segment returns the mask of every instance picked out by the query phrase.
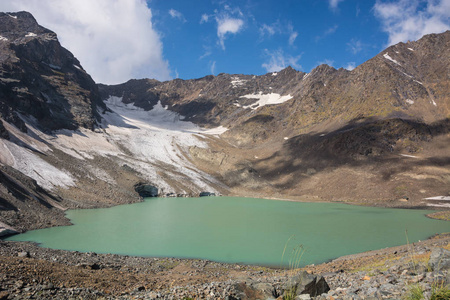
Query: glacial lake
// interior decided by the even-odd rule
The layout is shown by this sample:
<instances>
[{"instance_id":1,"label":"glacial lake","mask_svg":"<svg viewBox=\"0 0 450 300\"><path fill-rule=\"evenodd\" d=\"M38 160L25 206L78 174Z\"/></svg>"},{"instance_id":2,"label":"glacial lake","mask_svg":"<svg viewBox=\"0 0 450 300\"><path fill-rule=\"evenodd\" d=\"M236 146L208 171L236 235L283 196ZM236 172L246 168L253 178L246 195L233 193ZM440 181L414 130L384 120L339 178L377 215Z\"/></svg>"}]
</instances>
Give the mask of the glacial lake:
<instances>
[{"instance_id":1,"label":"glacial lake","mask_svg":"<svg viewBox=\"0 0 450 300\"><path fill-rule=\"evenodd\" d=\"M200 198L147 198L144 202L103 209L71 210L66 213L74 225L37 230L10 237L8 240L37 242L43 247L90 252L156 257L200 258L223 262L254 264L270 266L289 266L289 261L295 260L295 251L301 244L305 250L300 265L317 264L340 256L393 246L407 244L406 231L410 242L428 238L434 234L450 231L450 223L425 217L431 211L425 210L387 209L331 203L305 203L246 198L222 197L204 197Z\"/></svg>"}]
</instances>

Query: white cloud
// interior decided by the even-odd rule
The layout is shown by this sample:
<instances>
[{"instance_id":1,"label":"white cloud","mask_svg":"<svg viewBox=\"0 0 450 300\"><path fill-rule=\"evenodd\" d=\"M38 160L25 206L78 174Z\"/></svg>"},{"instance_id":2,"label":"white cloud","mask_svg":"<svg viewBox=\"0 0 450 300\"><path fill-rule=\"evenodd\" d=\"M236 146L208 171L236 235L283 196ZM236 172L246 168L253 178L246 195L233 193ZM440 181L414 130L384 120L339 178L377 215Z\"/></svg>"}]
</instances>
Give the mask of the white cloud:
<instances>
[{"instance_id":1,"label":"white cloud","mask_svg":"<svg viewBox=\"0 0 450 300\"><path fill-rule=\"evenodd\" d=\"M354 54L356 54L360 52L363 48L363 45L361 41L356 39L352 38L350 42L348 43L347 44L348 49Z\"/></svg>"},{"instance_id":2,"label":"white cloud","mask_svg":"<svg viewBox=\"0 0 450 300\"><path fill-rule=\"evenodd\" d=\"M296 69L301 70L302 68L298 61L301 57L301 55L294 57L289 55L285 55L283 51L280 49L271 52L267 49L264 50L266 56L268 57L268 62L263 63L262 66L268 72L277 72L289 66L291 66Z\"/></svg>"},{"instance_id":3,"label":"white cloud","mask_svg":"<svg viewBox=\"0 0 450 300\"><path fill-rule=\"evenodd\" d=\"M449 23L450 13L450 0L430 0L425 2L417 0L399 0L392 2L388 2L377 0L374 6L375 15L381 22L383 30L389 34L388 46L400 42L405 42L409 40L416 40L426 34L433 33L439 33L450 29ZM427 5L421 5L425 3Z\"/></svg>"},{"instance_id":4,"label":"white cloud","mask_svg":"<svg viewBox=\"0 0 450 300\"><path fill-rule=\"evenodd\" d=\"M209 46L203 46L204 50L204 54L199 57L199 60L201 60L206 57L210 56L212 53L211 47Z\"/></svg>"},{"instance_id":5,"label":"white cloud","mask_svg":"<svg viewBox=\"0 0 450 300\"><path fill-rule=\"evenodd\" d=\"M344 68L350 71L351 71L356 68L355 62L349 62Z\"/></svg>"},{"instance_id":6,"label":"white cloud","mask_svg":"<svg viewBox=\"0 0 450 300\"><path fill-rule=\"evenodd\" d=\"M298 35L298 32L294 31L294 29L292 25L293 24L288 24L287 29L288 27L289 39L288 41L290 46L294 46L293 45Z\"/></svg>"},{"instance_id":7,"label":"white cloud","mask_svg":"<svg viewBox=\"0 0 450 300\"><path fill-rule=\"evenodd\" d=\"M201 18L200 23L201 24L208 22L209 18L210 17L206 14L202 14Z\"/></svg>"},{"instance_id":8,"label":"white cloud","mask_svg":"<svg viewBox=\"0 0 450 300\"><path fill-rule=\"evenodd\" d=\"M263 24L259 29L260 34L262 37L266 35L271 36L275 34L278 29L276 29L275 25L270 26L272 25Z\"/></svg>"},{"instance_id":9,"label":"white cloud","mask_svg":"<svg viewBox=\"0 0 450 300\"><path fill-rule=\"evenodd\" d=\"M216 67L216 61L212 61L211 63L210 61L210 71L212 75L215 75Z\"/></svg>"},{"instance_id":10,"label":"white cloud","mask_svg":"<svg viewBox=\"0 0 450 300\"><path fill-rule=\"evenodd\" d=\"M335 33L338 28L338 26L336 23L335 25L329 28L321 35L315 37L316 42L334 33Z\"/></svg>"},{"instance_id":11,"label":"white cloud","mask_svg":"<svg viewBox=\"0 0 450 300\"><path fill-rule=\"evenodd\" d=\"M330 9L333 9L331 10L336 11L338 8L339 3L343 1L344 0L329 0L329 5Z\"/></svg>"},{"instance_id":12,"label":"white cloud","mask_svg":"<svg viewBox=\"0 0 450 300\"><path fill-rule=\"evenodd\" d=\"M272 36L276 34L284 35L288 35L289 36L288 41L289 45L292 46L298 36L298 32L294 31L292 24L283 25L280 21L278 21L270 25L264 24L259 28L260 37L262 38L266 37L266 36L270 38Z\"/></svg>"},{"instance_id":13,"label":"white cloud","mask_svg":"<svg viewBox=\"0 0 450 300\"><path fill-rule=\"evenodd\" d=\"M124 82L132 78L140 78L147 77L162 80L170 79L170 72L168 62L163 58L161 38L152 26L152 13L144 0L117 0L113 2L106 0L67 0L63 1L55 0L24 0L20 1L0 1L0 11L18 11L23 10L31 12L40 24L47 28L56 32L62 45L70 50L80 61L83 66L95 81L110 84Z\"/></svg>"},{"instance_id":14,"label":"white cloud","mask_svg":"<svg viewBox=\"0 0 450 300\"><path fill-rule=\"evenodd\" d=\"M217 30L217 35L219 39L219 43L221 47L225 50L225 45L224 43L226 34L235 34L237 33L243 28L244 22L242 19L232 18L228 16L224 16L220 17L216 17L217 25L218 25Z\"/></svg>"},{"instance_id":15,"label":"white cloud","mask_svg":"<svg viewBox=\"0 0 450 300\"><path fill-rule=\"evenodd\" d=\"M178 11L174 9L170 9L169 12L170 16L173 18L179 19L180 21L185 22L186 22L186 20L181 12Z\"/></svg>"},{"instance_id":16,"label":"white cloud","mask_svg":"<svg viewBox=\"0 0 450 300\"><path fill-rule=\"evenodd\" d=\"M329 66L334 67L333 64L334 66L334 60L325 59L325 60L318 62L318 66L319 65L325 64Z\"/></svg>"},{"instance_id":17,"label":"white cloud","mask_svg":"<svg viewBox=\"0 0 450 300\"><path fill-rule=\"evenodd\" d=\"M296 38L297 38L298 34L297 32L292 32L289 37L289 45L291 45L291 47L294 43Z\"/></svg>"},{"instance_id":18,"label":"white cloud","mask_svg":"<svg viewBox=\"0 0 450 300\"><path fill-rule=\"evenodd\" d=\"M234 8L230 7L229 5L225 4L221 10L215 9L213 13L209 15L207 14L202 14L200 21L200 24L207 23L212 19L216 20L217 28L217 35L218 39L217 44L225 51L225 41L227 37L231 34L236 34L243 30L246 18L242 12L238 7Z\"/></svg>"}]
</instances>

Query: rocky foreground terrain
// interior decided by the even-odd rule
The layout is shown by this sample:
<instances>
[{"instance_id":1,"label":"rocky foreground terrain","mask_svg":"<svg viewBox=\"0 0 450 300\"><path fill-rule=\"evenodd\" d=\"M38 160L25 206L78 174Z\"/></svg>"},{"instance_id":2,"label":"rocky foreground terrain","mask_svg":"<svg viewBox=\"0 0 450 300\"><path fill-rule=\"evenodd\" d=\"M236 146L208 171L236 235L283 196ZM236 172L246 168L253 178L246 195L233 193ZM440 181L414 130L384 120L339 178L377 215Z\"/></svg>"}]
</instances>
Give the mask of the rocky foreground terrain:
<instances>
[{"instance_id":1,"label":"rocky foreground terrain","mask_svg":"<svg viewBox=\"0 0 450 300\"><path fill-rule=\"evenodd\" d=\"M401 299L409 294L412 289L419 287L428 299L433 291L450 284L450 234L445 234L418 243L343 257L324 264L308 266L302 269L278 269L232 264L225 264L202 260L185 260L170 258L148 258L103 254L73 252L40 248L30 243L14 242L0 242L0 299L278 299L341 299ZM445 297L435 299L448 299L449 288Z\"/></svg>"}]
</instances>

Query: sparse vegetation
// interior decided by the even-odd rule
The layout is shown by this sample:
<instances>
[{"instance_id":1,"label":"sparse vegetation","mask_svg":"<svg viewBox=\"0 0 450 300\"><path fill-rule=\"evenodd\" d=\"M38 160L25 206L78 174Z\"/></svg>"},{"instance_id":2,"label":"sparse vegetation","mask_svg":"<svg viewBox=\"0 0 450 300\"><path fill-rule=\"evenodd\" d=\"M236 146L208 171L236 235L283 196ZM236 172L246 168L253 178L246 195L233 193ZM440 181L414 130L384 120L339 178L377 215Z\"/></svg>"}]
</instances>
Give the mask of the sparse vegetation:
<instances>
[{"instance_id":1,"label":"sparse vegetation","mask_svg":"<svg viewBox=\"0 0 450 300\"><path fill-rule=\"evenodd\" d=\"M441 281L436 281L432 283L431 290L431 294L428 299L425 295L425 291L423 287L418 283L409 286L408 293L402 298L405 300L446 300L450 299L450 288ZM430 255L420 256L416 256L415 253L414 248L409 242L407 230L405 230L406 240L407 240L408 252L410 256L410 262L415 274L418 261L428 261ZM428 265L428 271L431 271L430 267Z\"/></svg>"},{"instance_id":2,"label":"sparse vegetation","mask_svg":"<svg viewBox=\"0 0 450 300\"><path fill-rule=\"evenodd\" d=\"M413 285L411 285L409 289L407 294L402 298L405 300L420 300L424 299L424 292L422 288L417 284Z\"/></svg>"},{"instance_id":3,"label":"sparse vegetation","mask_svg":"<svg viewBox=\"0 0 450 300\"><path fill-rule=\"evenodd\" d=\"M301 259L304 253L305 253L305 249L303 245L299 244L292 249L289 259L289 263L287 271L289 273L287 274L292 273L300 267ZM295 299L297 290L297 286L293 285L291 285L288 290L285 291L283 297L284 300L291 300ZM284 247L281 260L281 261L283 265L283 261L286 250L288 247L290 241L296 238L292 234L289 239L287 241Z\"/></svg>"},{"instance_id":4,"label":"sparse vegetation","mask_svg":"<svg viewBox=\"0 0 450 300\"><path fill-rule=\"evenodd\" d=\"M446 300L450 299L450 289L442 283L434 283L432 286L431 294L429 297L425 297L425 292L423 288L418 284L415 284L411 286L410 287L407 294L402 298L405 300Z\"/></svg>"},{"instance_id":5,"label":"sparse vegetation","mask_svg":"<svg viewBox=\"0 0 450 300\"><path fill-rule=\"evenodd\" d=\"M434 283L432 286L432 288L430 300L446 300L450 299L450 289L448 285L447 286L442 282L440 283Z\"/></svg>"}]
</instances>

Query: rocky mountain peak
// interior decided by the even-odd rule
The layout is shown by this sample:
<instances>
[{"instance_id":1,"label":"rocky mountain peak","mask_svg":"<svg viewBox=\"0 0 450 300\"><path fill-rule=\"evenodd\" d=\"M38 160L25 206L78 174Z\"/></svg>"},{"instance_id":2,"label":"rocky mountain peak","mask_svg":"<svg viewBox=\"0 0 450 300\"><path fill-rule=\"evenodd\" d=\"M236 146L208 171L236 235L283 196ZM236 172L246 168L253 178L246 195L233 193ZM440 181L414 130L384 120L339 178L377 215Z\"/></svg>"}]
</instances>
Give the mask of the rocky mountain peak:
<instances>
[{"instance_id":1,"label":"rocky mountain peak","mask_svg":"<svg viewBox=\"0 0 450 300\"><path fill-rule=\"evenodd\" d=\"M80 126L92 129L100 118L97 112L97 107L105 107L99 96L98 88L90 76L84 71L79 62L70 52L61 46L55 33L39 25L31 14L27 12L20 12L16 13L0 13L0 96L3 100L0 104L0 117L25 131L23 117L29 116L36 120L35 125L45 130L66 129L75 129Z\"/></svg>"},{"instance_id":2,"label":"rocky mountain peak","mask_svg":"<svg viewBox=\"0 0 450 300\"><path fill-rule=\"evenodd\" d=\"M28 12L22 11L23 12L5 13L0 13L0 26L3 38L6 38L12 42L17 43L24 39L36 36L37 35L47 35L49 38L56 39L57 37L55 33L39 25L33 15Z\"/></svg>"}]
</instances>

